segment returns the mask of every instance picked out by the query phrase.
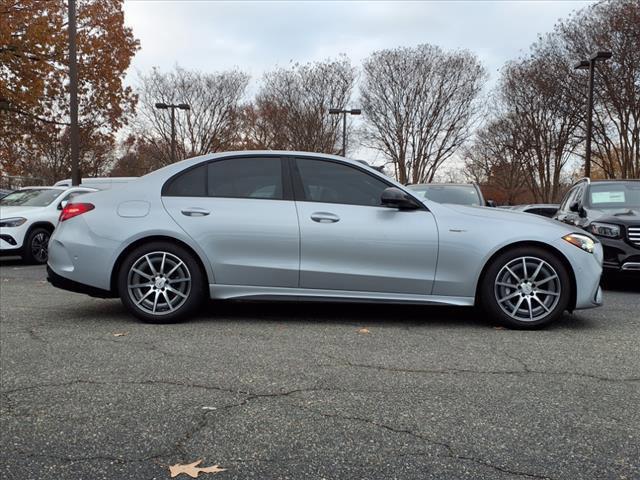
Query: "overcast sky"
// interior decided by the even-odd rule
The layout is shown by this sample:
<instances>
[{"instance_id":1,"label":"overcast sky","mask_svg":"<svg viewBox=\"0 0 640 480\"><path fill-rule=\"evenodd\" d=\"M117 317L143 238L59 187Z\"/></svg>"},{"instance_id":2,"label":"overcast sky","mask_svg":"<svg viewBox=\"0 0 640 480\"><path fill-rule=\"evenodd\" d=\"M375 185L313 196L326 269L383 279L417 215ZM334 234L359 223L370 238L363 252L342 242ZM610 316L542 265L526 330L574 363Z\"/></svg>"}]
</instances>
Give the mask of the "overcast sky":
<instances>
[{"instance_id":1,"label":"overcast sky","mask_svg":"<svg viewBox=\"0 0 640 480\"><path fill-rule=\"evenodd\" d=\"M125 20L141 42L141 49L134 58L132 71L146 71L154 65L167 70L178 64L186 68L212 71L237 67L248 72L256 79L266 70L276 65L286 65L291 61L302 62L323 59L345 52L356 64L375 49L431 43L450 49L464 48L476 52L495 78L495 71L506 61L524 53L539 33L550 31L557 20L590 3L586 1L416 1L410 2L360 1L249 1L125 0Z\"/></svg>"},{"instance_id":2,"label":"overcast sky","mask_svg":"<svg viewBox=\"0 0 640 480\"><path fill-rule=\"evenodd\" d=\"M551 31L556 21L591 3L587 1L412 1L249 1L125 0L125 20L141 43L141 49L135 56L127 81L134 84L137 71L144 72L155 66L167 71L177 65L185 68L206 71L224 70L236 67L252 75L254 89L263 72L276 65L285 66L291 61L303 63L347 53L355 65L373 51L379 49L430 43L449 49L469 49L477 54L490 73L490 85L495 82L500 67L507 61L525 53L538 34Z\"/></svg>"}]
</instances>

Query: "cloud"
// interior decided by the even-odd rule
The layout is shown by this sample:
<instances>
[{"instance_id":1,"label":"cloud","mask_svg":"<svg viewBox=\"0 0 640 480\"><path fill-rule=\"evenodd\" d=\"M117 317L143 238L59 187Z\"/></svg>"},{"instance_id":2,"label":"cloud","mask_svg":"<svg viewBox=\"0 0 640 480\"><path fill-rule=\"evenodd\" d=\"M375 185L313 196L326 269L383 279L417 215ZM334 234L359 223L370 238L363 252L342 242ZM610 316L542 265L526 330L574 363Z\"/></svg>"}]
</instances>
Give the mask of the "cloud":
<instances>
[{"instance_id":1,"label":"cloud","mask_svg":"<svg viewBox=\"0 0 640 480\"><path fill-rule=\"evenodd\" d=\"M495 84L501 66L507 61L524 54L540 33L550 32L557 20L593 2L585 1L456 1L444 2L392 1L175 1L129 0L125 2L125 21L141 41L141 49L135 57L127 82L135 83L136 71L146 71L155 66L167 71L177 65L190 69L213 71L237 68L249 73L253 79L249 93L254 92L262 73L277 65L285 66L291 62L305 63L346 53L356 66L372 52L379 49L430 43L449 49L467 49L477 54L491 75L489 85ZM371 158L375 153L365 152L363 157Z\"/></svg>"},{"instance_id":2,"label":"cloud","mask_svg":"<svg viewBox=\"0 0 640 480\"><path fill-rule=\"evenodd\" d=\"M125 6L126 22L141 41L142 48L133 62L134 69L146 70L153 66L169 69L176 64L189 68L211 71L236 67L247 71L255 77L275 65L286 65L289 61L306 62L346 53L357 63L376 49L432 43L448 49L464 48L477 52L493 73L507 60L525 52L538 34L551 30L556 20L589 3L584 1L444 2L402 2L364 1L342 2L291 1L229 2L203 1L126 1Z\"/></svg>"}]
</instances>

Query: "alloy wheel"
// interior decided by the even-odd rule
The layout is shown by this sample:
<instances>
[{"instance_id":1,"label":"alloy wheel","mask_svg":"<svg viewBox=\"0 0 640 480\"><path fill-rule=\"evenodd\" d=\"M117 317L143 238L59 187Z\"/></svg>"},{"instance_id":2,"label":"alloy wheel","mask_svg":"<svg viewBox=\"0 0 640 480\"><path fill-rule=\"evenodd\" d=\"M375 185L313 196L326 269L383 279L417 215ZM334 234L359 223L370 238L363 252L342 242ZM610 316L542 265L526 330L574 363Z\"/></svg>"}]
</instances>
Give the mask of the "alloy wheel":
<instances>
[{"instance_id":1,"label":"alloy wheel","mask_svg":"<svg viewBox=\"0 0 640 480\"><path fill-rule=\"evenodd\" d=\"M32 257L39 263L45 263L48 258L48 244L50 237L48 233L43 231L38 233L32 238L30 246L31 252Z\"/></svg>"},{"instance_id":2,"label":"alloy wheel","mask_svg":"<svg viewBox=\"0 0 640 480\"><path fill-rule=\"evenodd\" d=\"M534 322L542 319L549 315L556 307L560 299L562 291L562 285L557 272L549 263L539 258L531 256L523 256L511 260L502 267L495 279L494 290L496 300L501 309L513 319L524 322Z\"/></svg>"},{"instance_id":3,"label":"alloy wheel","mask_svg":"<svg viewBox=\"0 0 640 480\"><path fill-rule=\"evenodd\" d=\"M173 312L180 308L187 300L191 291L192 278L187 265L178 257L172 253L161 251L146 253L134 262L128 273L127 282L128 293L135 306L146 313L154 315L165 315Z\"/></svg>"}]
</instances>

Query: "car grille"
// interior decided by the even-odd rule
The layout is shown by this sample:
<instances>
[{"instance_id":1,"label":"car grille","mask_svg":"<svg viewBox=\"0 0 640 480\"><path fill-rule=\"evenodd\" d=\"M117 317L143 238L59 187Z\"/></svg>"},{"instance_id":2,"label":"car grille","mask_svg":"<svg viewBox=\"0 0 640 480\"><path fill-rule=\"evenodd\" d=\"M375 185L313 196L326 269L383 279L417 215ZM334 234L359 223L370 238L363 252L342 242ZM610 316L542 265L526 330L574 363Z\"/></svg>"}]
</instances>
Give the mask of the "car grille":
<instances>
[{"instance_id":1,"label":"car grille","mask_svg":"<svg viewBox=\"0 0 640 480\"><path fill-rule=\"evenodd\" d=\"M631 243L637 246L640 246L640 227L628 227L627 232L628 230L628 238Z\"/></svg>"}]
</instances>

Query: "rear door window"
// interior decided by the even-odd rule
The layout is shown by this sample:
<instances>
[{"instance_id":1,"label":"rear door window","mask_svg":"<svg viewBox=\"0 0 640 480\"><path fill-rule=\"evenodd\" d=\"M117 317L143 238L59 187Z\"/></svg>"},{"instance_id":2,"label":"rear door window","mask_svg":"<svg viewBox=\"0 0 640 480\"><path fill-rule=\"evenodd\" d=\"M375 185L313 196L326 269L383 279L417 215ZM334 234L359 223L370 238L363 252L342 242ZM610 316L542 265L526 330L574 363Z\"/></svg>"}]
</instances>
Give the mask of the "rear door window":
<instances>
[{"instance_id":1,"label":"rear door window","mask_svg":"<svg viewBox=\"0 0 640 480\"><path fill-rule=\"evenodd\" d=\"M250 157L248 158L233 158L211 162L208 167L208 195L212 197L270 199L283 199L283 180L281 159L277 157Z\"/></svg>"},{"instance_id":2,"label":"rear door window","mask_svg":"<svg viewBox=\"0 0 640 480\"><path fill-rule=\"evenodd\" d=\"M163 195L167 196L190 197L207 197L207 164L203 164L185 171L170 179L163 190Z\"/></svg>"}]
</instances>

